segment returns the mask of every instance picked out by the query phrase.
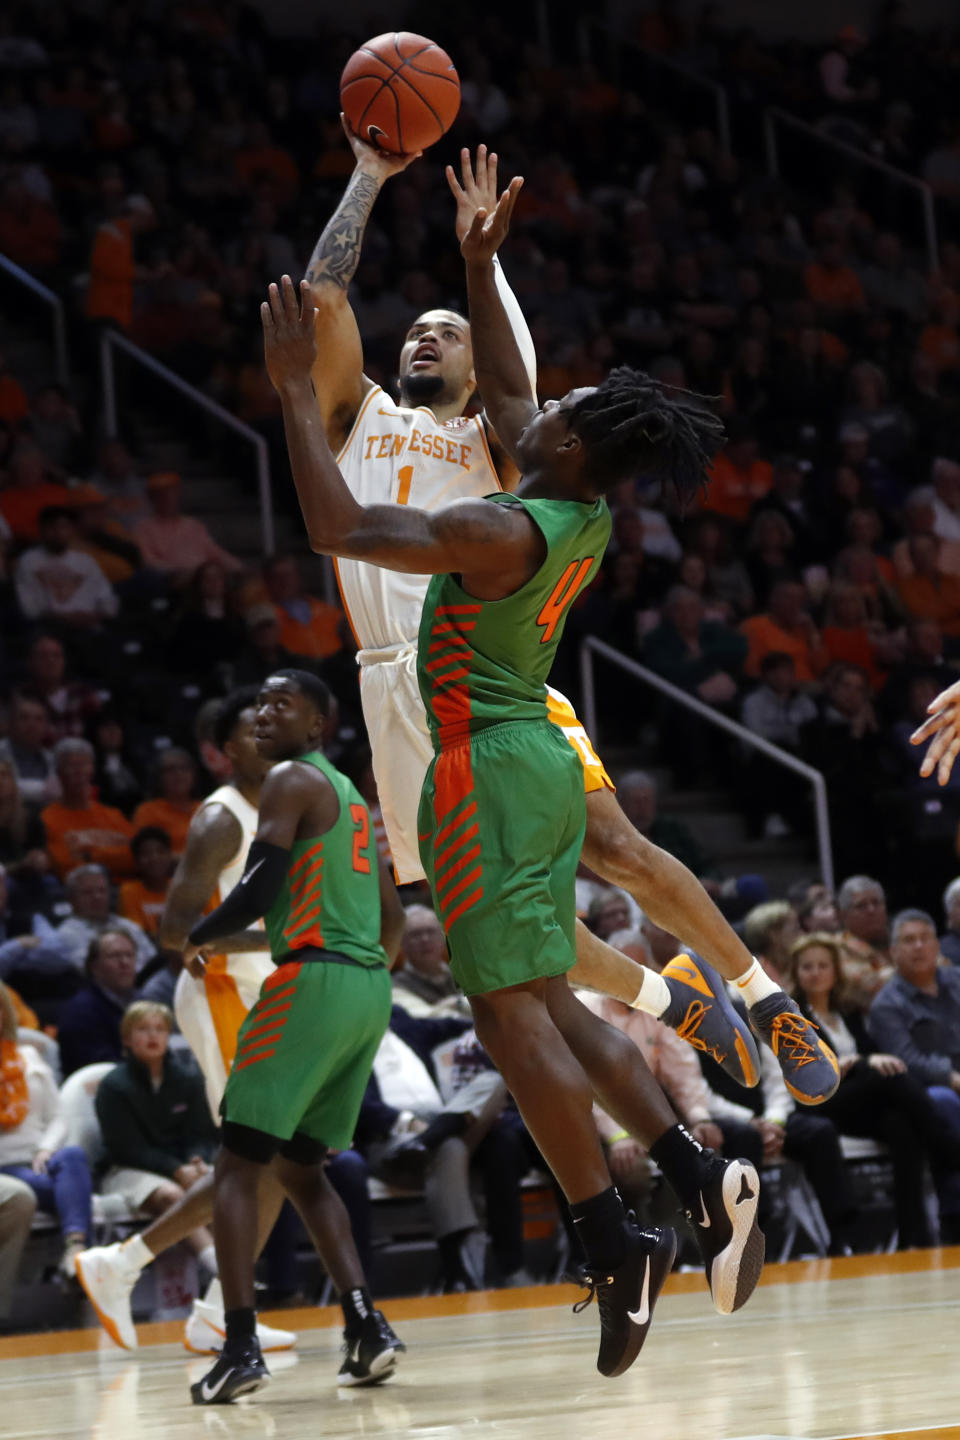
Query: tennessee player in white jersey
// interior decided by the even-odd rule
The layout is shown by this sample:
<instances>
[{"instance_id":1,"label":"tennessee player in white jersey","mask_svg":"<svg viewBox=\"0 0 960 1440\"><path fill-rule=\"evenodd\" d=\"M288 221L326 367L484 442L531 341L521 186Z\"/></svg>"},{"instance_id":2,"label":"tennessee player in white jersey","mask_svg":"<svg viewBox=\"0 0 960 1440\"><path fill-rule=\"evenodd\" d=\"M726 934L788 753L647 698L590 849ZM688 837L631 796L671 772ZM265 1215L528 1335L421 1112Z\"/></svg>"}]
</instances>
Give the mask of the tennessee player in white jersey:
<instances>
[{"instance_id":1,"label":"tennessee player in white jersey","mask_svg":"<svg viewBox=\"0 0 960 1440\"><path fill-rule=\"evenodd\" d=\"M182 950L192 925L239 883L257 827L257 804L260 788L269 766L257 753L253 735L256 689L237 691L222 703L216 725L217 746L233 765L233 779L212 793L191 819L186 848L171 883L160 927L159 941L167 949ZM262 930L230 938L229 953L213 958L199 978L184 970L178 980L175 997L176 1019L203 1072L211 1114L217 1118L240 1027L274 966L268 949L260 949ZM160 1253L212 1218L213 1171L189 1189L182 1199L142 1233L123 1243L86 1250L77 1259L77 1274L100 1319L115 1342L130 1350L138 1346L130 1309L130 1295L142 1269ZM196 1300L186 1323L184 1344L192 1351L206 1354L222 1347L225 1326L219 1280L214 1280L202 1300ZM260 1236L262 1244L271 1232L284 1199L283 1189L267 1174L261 1199ZM258 1325L262 1349L288 1349L297 1342L294 1333Z\"/></svg>"},{"instance_id":2,"label":"tennessee player in white jersey","mask_svg":"<svg viewBox=\"0 0 960 1440\"><path fill-rule=\"evenodd\" d=\"M436 308L413 320L399 355L399 405L364 374L362 341L347 292L358 262L364 231L381 186L418 157L395 157L376 151L345 128L357 163L344 195L314 248L306 274L316 306L317 353L311 376L328 442L349 488L362 504L398 503L432 511L457 498L475 498L517 484L517 469L482 416L471 420L464 415L476 388L469 322L456 311ZM616 800L612 784L578 720L562 697L556 697L554 714L585 765L588 822L582 857L592 871L628 891L651 919L709 961L739 989L757 1027L779 1055L795 1098L817 1104L827 1093L816 1036L783 991L774 986L686 867L634 830ZM337 573L359 651L362 701L384 819L400 882L421 878L416 825L420 791L432 753L416 676L416 643L428 576L400 575L357 561L341 561ZM578 926L578 966L569 977L664 1019L699 1049L708 1049L742 1084L756 1085L759 1062L751 1036L730 1006L719 978L684 955L674 975L669 965L662 975L628 960ZM480 146L474 168L463 150L461 183L448 166L447 177L456 202L456 233L461 241L480 210L490 216L497 207L497 158ZM497 262L496 286L536 396L536 355L522 313Z\"/></svg>"}]
</instances>

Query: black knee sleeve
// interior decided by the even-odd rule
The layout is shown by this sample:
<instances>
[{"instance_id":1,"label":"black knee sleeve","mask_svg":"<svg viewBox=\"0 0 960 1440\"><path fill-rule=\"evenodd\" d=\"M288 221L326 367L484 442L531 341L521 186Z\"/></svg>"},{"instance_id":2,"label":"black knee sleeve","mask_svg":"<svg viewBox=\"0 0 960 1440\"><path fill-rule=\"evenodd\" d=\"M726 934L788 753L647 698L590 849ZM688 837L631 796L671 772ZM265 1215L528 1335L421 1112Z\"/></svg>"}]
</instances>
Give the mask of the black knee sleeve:
<instances>
[{"instance_id":1,"label":"black knee sleeve","mask_svg":"<svg viewBox=\"0 0 960 1440\"><path fill-rule=\"evenodd\" d=\"M280 1144L278 1153L285 1159L304 1166L314 1166L322 1163L328 1152L328 1146L301 1132L296 1132L289 1140Z\"/></svg>"},{"instance_id":2,"label":"black knee sleeve","mask_svg":"<svg viewBox=\"0 0 960 1440\"><path fill-rule=\"evenodd\" d=\"M244 1159L259 1165L269 1165L284 1143L280 1138L254 1128L233 1122L223 1121L221 1129L221 1137L224 1148Z\"/></svg>"}]
</instances>

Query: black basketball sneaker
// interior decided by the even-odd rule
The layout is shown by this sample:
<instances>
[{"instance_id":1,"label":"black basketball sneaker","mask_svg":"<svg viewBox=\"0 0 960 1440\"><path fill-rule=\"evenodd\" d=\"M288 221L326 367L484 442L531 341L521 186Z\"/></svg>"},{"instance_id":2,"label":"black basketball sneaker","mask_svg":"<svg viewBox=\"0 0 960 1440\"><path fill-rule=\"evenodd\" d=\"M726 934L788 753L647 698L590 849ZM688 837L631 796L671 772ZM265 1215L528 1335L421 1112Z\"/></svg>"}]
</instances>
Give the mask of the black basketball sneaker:
<instances>
[{"instance_id":1,"label":"black basketball sneaker","mask_svg":"<svg viewBox=\"0 0 960 1440\"><path fill-rule=\"evenodd\" d=\"M337 1378L337 1386L372 1386L391 1378L395 1372L397 1356L406 1349L382 1313L375 1309L355 1330L345 1329L343 1340L344 1357Z\"/></svg>"},{"instance_id":2,"label":"black basketball sneaker","mask_svg":"<svg viewBox=\"0 0 960 1440\"><path fill-rule=\"evenodd\" d=\"M574 1312L579 1313L596 1297L600 1314L601 1336L597 1367L601 1374L610 1378L623 1374L636 1359L649 1331L654 1306L664 1283L672 1268L676 1251L676 1233L671 1229L639 1229L631 1218L627 1224L627 1254L623 1262L613 1271L600 1271L584 1265L578 1273L578 1283L589 1287L589 1294L574 1306Z\"/></svg>"},{"instance_id":3,"label":"black basketball sneaker","mask_svg":"<svg viewBox=\"0 0 960 1440\"><path fill-rule=\"evenodd\" d=\"M227 1404L242 1396L254 1393L270 1382L270 1376L255 1336L236 1343L226 1342L215 1364L203 1379L190 1386L194 1405Z\"/></svg>"},{"instance_id":4,"label":"black basketball sneaker","mask_svg":"<svg viewBox=\"0 0 960 1440\"><path fill-rule=\"evenodd\" d=\"M765 1239L757 1224L759 1182L756 1168L746 1160L724 1160L714 1156L709 1159L705 1180L699 1192L699 1205L687 1212L705 1263L706 1275L715 1307L720 1314L730 1314L744 1305L757 1285L764 1264Z\"/></svg>"}]
</instances>

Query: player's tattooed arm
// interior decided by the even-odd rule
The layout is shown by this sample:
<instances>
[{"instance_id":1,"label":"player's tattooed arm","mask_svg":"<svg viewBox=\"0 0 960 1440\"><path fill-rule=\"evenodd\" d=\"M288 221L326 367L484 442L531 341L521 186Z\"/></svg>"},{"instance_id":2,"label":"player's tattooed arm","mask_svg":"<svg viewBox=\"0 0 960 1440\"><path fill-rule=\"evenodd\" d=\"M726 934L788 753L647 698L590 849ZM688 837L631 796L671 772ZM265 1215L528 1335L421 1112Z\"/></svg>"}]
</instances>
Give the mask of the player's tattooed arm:
<instances>
[{"instance_id":1,"label":"player's tattooed arm","mask_svg":"<svg viewBox=\"0 0 960 1440\"><path fill-rule=\"evenodd\" d=\"M159 942L164 949L182 950L186 948L190 930L201 917L210 899L216 892L221 872L235 857L243 841L242 829L236 818L224 805L210 805L202 808L193 818L189 828L186 847L171 882L159 928ZM232 937L234 950L264 950L267 944L264 932L260 929Z\"/></svg>"},{"instance_id":2,"label":"player's tattooed arm","mask_svg":"<svg viewBox=\"0 0 960 1440\"><path fill-rule=\"evenodd\" d=\"M313 251L306 272L306 278L314 287L329 282L346 292L356 270L360 255L365 228L382 183L369 174L356 170L338 207L324 229Z\"/></svg>"}]
</instances>

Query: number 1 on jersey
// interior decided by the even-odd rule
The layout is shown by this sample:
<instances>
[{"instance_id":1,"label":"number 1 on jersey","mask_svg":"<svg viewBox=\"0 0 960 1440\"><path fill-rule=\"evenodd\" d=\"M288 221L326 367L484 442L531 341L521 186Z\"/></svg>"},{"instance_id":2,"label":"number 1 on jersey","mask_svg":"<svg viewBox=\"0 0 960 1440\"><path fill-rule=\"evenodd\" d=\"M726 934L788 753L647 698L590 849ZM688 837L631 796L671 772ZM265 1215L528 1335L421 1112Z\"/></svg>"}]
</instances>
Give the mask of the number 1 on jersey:
<instances>
[{"instance_id":1,"label":"number 1 on jersey","mask_svg":"<svg viewBox=\"0 0 960 1440\"><path fill-rule=\"evenodd\" d=\"M352 860L352 867L355 873L370 874L371 870L370 860L363 852L368 846L370 835L370 817L366 805L354 803L350 807L350 812L354 825Z\"/></svg>"},{"instance_id":2,"label":"number 1 on jersey","mask_svg":"<svg viewBox=\"0 0 960 1440\"><path fill-rule=\"evenodd\" d=\"M595 557L591 556L584 559L571 561L563 573L537 617L536 623L545 628L540 643L548 643L552 638L565 610L571 603L586 579Z\"/></svg>"},{"instance_id":3,"label":"number 1 on jersey","mask_svg":"<svg viewBox=\"0 0 960 1440\"><path fill-rule=\"evenodd\" d=\"M396 503L403 506L408 502L414 470L413 465L406 465L399 468L398 473L398 490Z\"/></svg>"}]
</instances>

